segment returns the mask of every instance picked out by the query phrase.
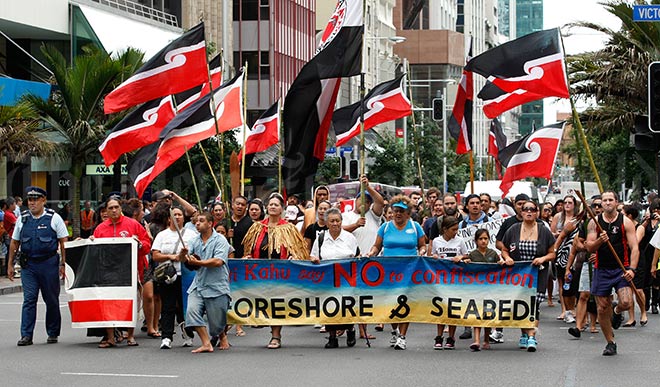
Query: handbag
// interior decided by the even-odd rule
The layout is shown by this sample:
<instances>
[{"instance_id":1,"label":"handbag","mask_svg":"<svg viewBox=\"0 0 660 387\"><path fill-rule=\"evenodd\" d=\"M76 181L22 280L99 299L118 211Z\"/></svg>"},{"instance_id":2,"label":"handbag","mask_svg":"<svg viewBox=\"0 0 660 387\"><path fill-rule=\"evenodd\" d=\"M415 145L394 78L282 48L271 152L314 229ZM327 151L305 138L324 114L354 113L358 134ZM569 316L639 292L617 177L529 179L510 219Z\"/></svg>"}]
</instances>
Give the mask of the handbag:
<instances>
[{"instance_id":1,"label":"handbag","mask_svg":"<svg viewBox=\"0 0 660 387\"><path fill-rule=\"evenodd\" d=\"M172 262L173 261L168 260L159 264L154 271L154 279L157 283L162 284L166 284L168 285L174 283L178 277L176 268ZM177 241L174 247L174 251L176 252L179 246L180 240ZM185 235L185 229L184 232Z\"/></svg>"}]
</instances>

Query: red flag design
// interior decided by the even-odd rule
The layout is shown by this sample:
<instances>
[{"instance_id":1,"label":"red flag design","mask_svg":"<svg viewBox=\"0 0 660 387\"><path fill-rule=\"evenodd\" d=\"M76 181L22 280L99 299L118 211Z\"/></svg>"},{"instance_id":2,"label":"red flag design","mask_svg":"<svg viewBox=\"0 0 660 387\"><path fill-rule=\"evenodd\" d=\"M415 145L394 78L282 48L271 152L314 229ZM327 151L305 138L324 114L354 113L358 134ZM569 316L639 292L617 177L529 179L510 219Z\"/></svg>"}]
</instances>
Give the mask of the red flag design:
<instances>
[{"instance_id":1,"label":"red flag design","mask_svg":"<svg viewBox=\"0 0 660 387\"><path fill-rule=\"evenodd\" d=\"M255 123L252 128L248 131L246 141L244 148L239 152L238 157L239 162L242 162L242 153L244 149L246 155L265 151L265 150L279 142L280 114L280 102L279 100L265 111Z\"/></svg>"}]
</instances>

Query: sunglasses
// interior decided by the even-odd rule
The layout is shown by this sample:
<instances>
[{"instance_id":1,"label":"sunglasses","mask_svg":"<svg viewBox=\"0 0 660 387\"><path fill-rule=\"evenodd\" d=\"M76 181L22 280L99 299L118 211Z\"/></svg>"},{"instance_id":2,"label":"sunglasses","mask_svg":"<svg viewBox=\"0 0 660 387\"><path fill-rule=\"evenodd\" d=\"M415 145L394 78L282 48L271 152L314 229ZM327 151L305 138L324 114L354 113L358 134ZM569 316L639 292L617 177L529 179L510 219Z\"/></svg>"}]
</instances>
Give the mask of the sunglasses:
<instances>
[{"instance_id":1,"label":"sunglasses","mask_svg":"<svg viewBox=\"0 0 660 387\"><path fill-rule=\"evenodd\" d=\"M553 210L549 208L544 208L543 211L546 212L550 212Z\"/></svg>"},{"instance_id":2,"label":"sunglasses","mask_svg":"<svg viewBox=\"0 0 660 387\"><path fill-rule=\"evenodd\" d=\"M522 210L524 212L536 212L538 211L537 208L533 207L523 207Z\"/></svg>"}]
</instances>

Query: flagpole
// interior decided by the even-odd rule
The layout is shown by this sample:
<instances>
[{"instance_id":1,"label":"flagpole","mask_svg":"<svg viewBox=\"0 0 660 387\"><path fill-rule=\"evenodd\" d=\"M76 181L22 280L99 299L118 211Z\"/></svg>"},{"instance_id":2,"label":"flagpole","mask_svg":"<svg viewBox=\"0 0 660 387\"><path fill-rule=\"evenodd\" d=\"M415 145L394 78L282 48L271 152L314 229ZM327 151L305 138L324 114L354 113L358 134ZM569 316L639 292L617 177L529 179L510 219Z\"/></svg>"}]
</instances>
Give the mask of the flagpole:
<instances>
[{"instance_id":1,"label":"flagpole","mask_svg":"<svg viewBox=\"0 0 660 387\"><path fill-rule=\"evenodd\" d=\"M188 162L190 175L197 198L198 204L201 209L201 202L196 182L194 170L193 171L192 165L187 146L185 148L184 146L186 157ZM173 95L170 95L170 97L175 114L178 114L178 107L176 101L176 100Z\"/></svg>"},{"instance_id":2,"label":"flagpole","mask_svg":"<svg viewBox=\"0 0 660 387\"><path fill-rule=\"evenodd\" d=\"M222 195L223 191L221 190L225 187L224 178L224 136L220 133L217 121L216 113L217 114L215 101L214 98L214 90L212 82L212 76L210 72L210 68L207 61L207 70L209 86L209 92L213 108L214 125L216 130L216 134L218 141L218 145L220 153L220 187L219 194ZM224 77L224 52L222 49L220 53L221 57L221 67ZM208 49L207 51L207 58L208 56Z\"/></svg>"},{"instance_id":3,"label":"flagpole","mask_svg":"<svg viewBox=\"0 0 660 387\"><path fill-rule=\"evenodd\" d=\"M364 83L365 79L365 73L361 71L360 78L360 146L360 175L359 180L365 175L365 151L364 128L364 105L365 87ZM360 184L360 195L362 203L366 202L365 201L365 189L366 187L362 184ZM366 209L364 205L361 205L361 217L365 216Z\"/></svg>"},{"instance_id":4,"label":"flagpole","mask_svg":"<svg viewBox=\"0 0 660 387\"><path fill-rule=\"evenodd\" d=\"M277 109L279 117L278 134L279 149L278 154L278 192L281 193L282 191L282 170L283 148L283 120L281 119L283 107L278 100L278 109Z\"/></svg>"},{"instance_id":5,"label":"flagpole","mask_svg":"<svg viewBox=\"0 0 660 387\"><path fill-rule=\"evenodd\" d=\"M202 205L195 177L193 170L191 161L188 150L186 145L185 150L185 152L190 171L192 179L193 186L196 196L199 208L201 209Z\"/></svg>"},{"instance_id":6,"label":"flagpole","mask_svg":"<svg viewBox=\"0 0 660 387\"><path fill-rule=\"evenodd\" d=\"M568 76L568 70L565 59L564 61L564 67L569 96L569 100L571 105L573 121L574 121L574 126L578 133L589 161L589 163L600 192L603 192L603 186L600 179L587 139L576 109L570 86L570 80ZM565 49L563 39L561 32L558 27L558 32L560 39L564 56L565 56Z\"/></svg>"},{"instance_id":7,"label":"flagpole","mask_svg":"<svg viewBox=\"0 0 660 387\"><path fill-rule=\"evenodd\" d=\"M244 64L243 93L243 111L242 113L244 118L243 133L243 148L241 164L241 187L240 192L242 196L245 196L245 165L246 153L245 148L247 137L247 126L245 122L245 118L247 115L246 109L247 101L246 93L247 95L247 81L248 63L247 60Z\"/></svg>"},{"instance_id":8,"label":"flagpole","mask_svg":"<svg viewBox=\"0 0 660 387\"><path fill-rule=\"evenodd\" d=\"M475 195L474 186L474 163L473 150L470 150L469 154L470 174L470 185L471 193Z\"/></svg>"},{"instance_id":9,"label":"flagpole","mask_svg":"<svg viewBox=\"0 0 660 387\"><path fill-rule=\"evenodd\" d=\"M421 163L419 149L419 140L418 136L416 132L416 128L414 110L414 102L412 96L412 86L410 83L410 70L409 63L405 63L407 64L406 72L406 76L408 84L408 88L409 98L411 102L411 106L413 106L411 118L412 122L412 129L414 137L416 158L418 173L419 180L422 197L424 197L424 182L423 180Z\"/></svg>"},{"instance_id":10,"label":"flagpole","mask_svg":"<svg viewBox=\"0 0 660 387\"><path fill-rule=\"evenodd\" d=\"M201 141L198 144L208 167L210 171L215 185L217 190L220 192L221 190L220 186L216 177L213 170L204 148Z\"/></svg>"}]
</instances>

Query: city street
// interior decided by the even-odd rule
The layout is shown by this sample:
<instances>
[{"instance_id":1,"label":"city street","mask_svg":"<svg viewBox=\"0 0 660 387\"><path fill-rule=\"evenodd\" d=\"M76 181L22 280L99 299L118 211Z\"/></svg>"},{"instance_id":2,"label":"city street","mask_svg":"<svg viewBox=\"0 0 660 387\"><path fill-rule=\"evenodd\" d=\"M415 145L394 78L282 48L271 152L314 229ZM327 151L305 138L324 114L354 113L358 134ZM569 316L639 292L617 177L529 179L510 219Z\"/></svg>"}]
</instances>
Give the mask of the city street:
<instances>
[{"instance_id":1,"label":"city street","mask_svg":"<svg viewBox=\"0 0 660 387\"><path fill-rule=\"evenodd\" d=\"M86 338L84 330L71 328L64 292L60 298L64 324L59 344L47 345L43 319L45 314L43 302L39 307L33 346L18 347L22 293L0 295L0 356L4 362L3 385L10 386L54 386L199 385L266 386L381 386L385 385L414 386L438 385L599 386L643 385L657 378L660 355L660 316L649 314L649 324L645 327L621 328L617 333L619 355L611 358L600 356L605 344L602 334L583 333L582 340L575 340L566 333L569 325L554 319L561 310L543 305L538 353L528 353L517 348L518 332L512 329L505 330L506 343L492 345L493 350L474 353L468 349L471 340L457 340L457 349L453 351L436 351L432 349L436 328L432 325L412 324L408 334L408 350L396 352L388 346L389 330L375 333L371 325L368 330L377 337L367 349L364 340L359 340L355 348L345 348L345 337L340 338L340 349L324 350L325 336L311 326L283 328L283 347L279 350L266 350L270 329L245 327L246 337L235 337L233 329L230 338L232 347L229 351L192 355L189 348L181 348L181 336L176 336L172 350L159 350L160 340L152 339L140 332L137 337L140 346L128 348L124 343L115 348L97 349L95 338Z\"/></svg>"}]
</instances>

